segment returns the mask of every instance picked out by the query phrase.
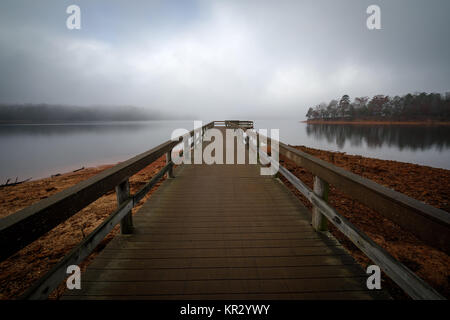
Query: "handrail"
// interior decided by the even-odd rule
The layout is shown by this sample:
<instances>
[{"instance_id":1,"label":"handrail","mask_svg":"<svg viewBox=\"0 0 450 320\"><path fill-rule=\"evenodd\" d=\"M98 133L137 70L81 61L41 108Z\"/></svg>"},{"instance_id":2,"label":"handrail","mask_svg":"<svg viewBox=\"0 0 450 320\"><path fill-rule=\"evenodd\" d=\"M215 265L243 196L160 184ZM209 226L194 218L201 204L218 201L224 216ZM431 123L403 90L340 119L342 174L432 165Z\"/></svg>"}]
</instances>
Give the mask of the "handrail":
<instances>
[{"instance_id":1,"label":"handrail","mask_svg":"<svg viewBox=\"0 0 450 320\"><path fill-rule=\"evenodd\" d=\"M247 144L248 148L252 148L264 162L278 167L281 174L301 193L311 202L318 211L322 214L342 232L346 236L368 257L373 261L396 283L413 299L426 299L443 300L445 298L408 268L393 257L386 251L341 215L333 208L320 196L316 192L316 181L313 191L298 178L288 170L268 157L266 153L258 149L259 140L262 136L270 144L272 140L256 131L256 142L254 147L250 142L249 135L245 140ZM430 216L435 220L437 224L441 223L448 228L448 215L442 216L443 211L421 203L404 195L381 186L372 181L355 175L335 166L286 145L278 141L280 152L291 160L316 174L321 174L318 180L333 177L330 173L327 176L323 171L317 170L313 164L320 165L324 168L338 175L339 174L353 181L357 185L361 185L365 188L369 188L375 186L374 190L384 192L388 200L390 191L394 194L393 201L403 201L407 198L406 203L412 206L416 204L418 208L422 209L425 214L431 212ZM298 158L309 160L301 162ZM315 217L313 211L313 227ZM335 180L329 179L334 182Z\"/></svg>"},{"instance_id":2,"label":"handrail","mask_svg":"<svg viewBox=\"0 0 450 320\"><path fill-rule=\"evenodd\" d=\"M125 181L131 176L141 170L160 157L171 150L182 141L182 137L177 141L167 141L152 149L136 156L98 174L69 188L36 203L4 218L0 219L0 261L2 261L34 241L100 197ZM209 127L215 123L211 122L202 127L202 130ZM195 130L188 133L192 136Z\"/></svg>"},{"instance_id":3,"label":"handrail","mask_svg":"<svg viewBox=\"0 0 450 320\"><path fill-rule=\"evenodd\" d=\"M225 120L225 126L227 127L231 127L236 126L244 128L253 128L253 121L245 120Z\"/></svg>"},{"instance_id":4,"label":"handrail","mask_svg":"<svg viewBox=\"0 0 450 320\"><path fill-rule=\"evenodd\" d=\"M369 258L378 266L413 299L446 300L437 291L403 264L397 260L384 249L376 243L339 213L320 197L316 194L298 178L288 170L278 164L280 173L317 208L340 231L347 237ZM274 165L274 160L270 160L264 152L260 151L259 154L265 161Z\"/></svg>"},{"instance_id":5,"label":"handrail","mask_svg":"<svg viewBox=\"0 0 450 320\"><path fill-rule=\"evenodd\" d=\"M418 236L421 240L450 254L450 214L444 211L407 196L406 195L383 186L371 180L365 178L301 151L279 141L279 148L280 154L319 177L323 180L339 189L343 192L378 212L407 230ZM266 140L268 144L271 140L271 138L262 135Z\"/></svg>"},{"instance_id":6,"label":"handrail","mask_svg":"<svg viewBox=\"0 0 450 320\"><path fill-rule=\"evenodd\" d=\"M67 276L66 272L68 265L77 265L85 259L97 246L106 236L126 215L148 192L164 175L168 171L172 168L173 163L169 163L164 167L143 187L133 196L119 206L119 208L108 217L92 232L85 238L60 261L21 296L21 299L45 299L63 280Z\"/></svg>"}]
</instances>

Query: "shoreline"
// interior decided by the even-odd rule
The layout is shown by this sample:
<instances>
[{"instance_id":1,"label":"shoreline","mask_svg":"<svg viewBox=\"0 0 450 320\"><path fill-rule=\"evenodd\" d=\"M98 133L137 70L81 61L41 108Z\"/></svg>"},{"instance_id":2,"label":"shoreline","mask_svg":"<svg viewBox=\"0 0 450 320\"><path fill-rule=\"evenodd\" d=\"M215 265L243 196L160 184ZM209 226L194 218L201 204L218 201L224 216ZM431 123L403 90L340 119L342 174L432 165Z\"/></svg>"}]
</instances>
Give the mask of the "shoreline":
<instances>
[{"instance_id":1,"label":"shoreline","mask_svg":"<svg viewBox=\"0 0 450 320\"><path fill-rule=\"evenodd\" d=\"M387 121L365 120L304 120L300 123L313 124L327 124L340 125L345 124L345 125L349 124L354 125L405 125L426 126L450 126L450 121L431 121L433 120L425 121Z\"/></svg>"},{"instance_id":2,"label":"shoreline","mask_svg":"<svg viewBox=\"0 0 450 320\"><path fill-rule=\"evenodd\" d=\"M116 207L116 196L112 190L53 230L0 264L0 299L11 299L16 297L41 276L100 224ZM441 251L426 245L414 236L380 215L347 197L331 186L329 202L338 211L396 258L434 287L446 297L450 297L450 257ZM450 170L388 160L384 160L337 152L309 148L302 146L293 146L300 150L414 198L446 211L450 212L450 189L447 184L450 179ZM107 164L77 171L64 173L58 176L25 182L19 185L0 188L0 218L4 217L93 176L115 165ZM130 179L131 193L135 192L166 164L163 156ZM350 241L331 226L329 231L346 249L361 266L366 266L370 261ZM313 175L281 156L279 162L312 188ZM83 273L86 267L118 232L118 225L80 266ZM395 299L406 299L405 295L390 280L383 277L382 284ZM310 209L310 202L306 200L287 182L284 184ZM163 178L133 210L133 215L163 181ZM64 290L63 284L49 297L56 300Z\"/></svg>"}]
</instances>

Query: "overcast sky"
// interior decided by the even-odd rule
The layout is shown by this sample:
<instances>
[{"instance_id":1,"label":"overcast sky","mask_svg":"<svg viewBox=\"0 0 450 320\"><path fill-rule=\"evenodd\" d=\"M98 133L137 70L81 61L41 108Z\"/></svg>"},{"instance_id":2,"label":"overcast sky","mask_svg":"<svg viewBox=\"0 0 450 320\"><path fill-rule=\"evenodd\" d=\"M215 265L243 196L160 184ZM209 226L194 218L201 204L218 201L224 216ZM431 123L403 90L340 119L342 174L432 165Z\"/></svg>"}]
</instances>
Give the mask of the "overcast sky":
<instances>
[{"instance_id":1,"label":"overcast sky","mask_svg":"<svg viewBox=\"0 0 450 320\"><path fill-rule=\"evenodd\" d=\"M188 0L171 1L61 0L48 1L0 0L0 103L36 103L94 105L132 105L194 115L199 118L257 118L270 117L303 119L308 107L347 94L352 97L385 94L392 95L418 91L443 93L450 90L450 0L416 1L408 0L384 1L344 0L340 1ZM81 7L81 30L67 30L66 25L66 7L75 3ZM368 30L366 26L367 8L371 3L381 7L381 30Z\"/></svg>"}]
</instances>

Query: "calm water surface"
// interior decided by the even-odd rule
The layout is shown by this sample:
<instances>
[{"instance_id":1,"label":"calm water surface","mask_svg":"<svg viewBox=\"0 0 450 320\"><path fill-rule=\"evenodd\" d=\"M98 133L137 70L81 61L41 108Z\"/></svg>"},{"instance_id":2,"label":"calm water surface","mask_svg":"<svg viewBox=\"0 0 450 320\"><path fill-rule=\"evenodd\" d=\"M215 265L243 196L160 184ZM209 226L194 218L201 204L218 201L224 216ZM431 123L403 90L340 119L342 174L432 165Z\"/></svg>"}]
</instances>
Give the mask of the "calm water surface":
<instances>
[{"instance_id":1,"label":"calm water surface","mask_svg":"<svg viewBox=\"0 0 450 320\"><path fill-rule=\"evenodd\" d=\"M31 177L35 179L80 168L122 161L147 150L169 139L173 130L178 128L193 129L193 121L147 121L145 122L112 122L98 123L23 125L0 125L0 184L4 183L7 178L23 180ZM363 126L341 125L310 125L292 120L255 120L255 128L279 128L281 141L294 145L303 145L315 148L345 152L349 154L358 154L370 157L414 163L443 168L450 169L450 126Z\"/></svg>"}]
</instances>

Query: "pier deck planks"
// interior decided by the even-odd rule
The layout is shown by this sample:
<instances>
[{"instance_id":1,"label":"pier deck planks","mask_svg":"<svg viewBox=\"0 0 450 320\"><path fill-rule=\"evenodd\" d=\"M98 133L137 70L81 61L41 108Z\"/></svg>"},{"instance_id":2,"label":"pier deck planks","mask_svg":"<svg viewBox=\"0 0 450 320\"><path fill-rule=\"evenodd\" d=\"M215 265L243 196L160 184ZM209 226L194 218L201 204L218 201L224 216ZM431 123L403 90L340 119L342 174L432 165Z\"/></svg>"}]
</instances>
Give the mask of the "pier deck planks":
<instances>
[{"instance_id":1,"label":"pier deck planks","mask_svg":"<svg viewBox=\"0 0 450 320\"><path fill-rule=\"evenodd\" d=\"M175 169L175 178L166 180L133 217L134 229L133 235L117 235L88 267L86 272L82 274L82 290L66 290L63 299L363 299L386 298L383 292L369 291L366 287L367 275L337 241L324 234L315 232L310 224L311 214L295 196L276 178L260 175L260 167L256 165L183 165Z\"/></svg>"}]
</instances>

